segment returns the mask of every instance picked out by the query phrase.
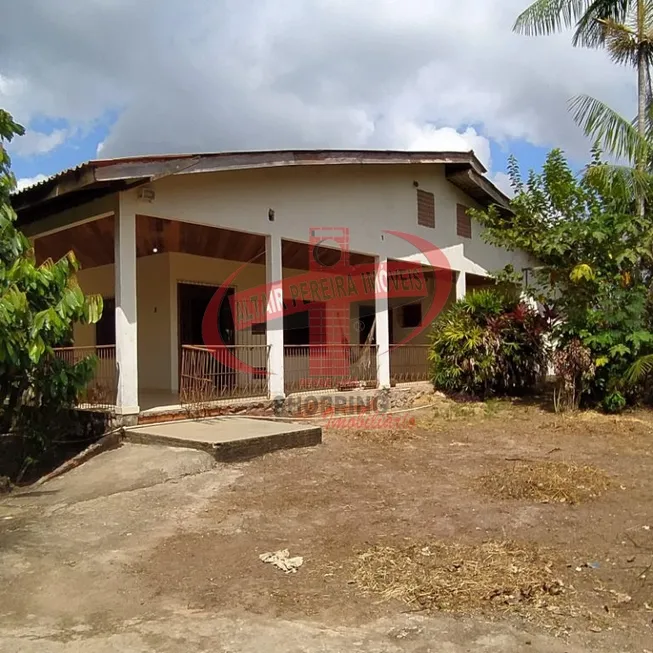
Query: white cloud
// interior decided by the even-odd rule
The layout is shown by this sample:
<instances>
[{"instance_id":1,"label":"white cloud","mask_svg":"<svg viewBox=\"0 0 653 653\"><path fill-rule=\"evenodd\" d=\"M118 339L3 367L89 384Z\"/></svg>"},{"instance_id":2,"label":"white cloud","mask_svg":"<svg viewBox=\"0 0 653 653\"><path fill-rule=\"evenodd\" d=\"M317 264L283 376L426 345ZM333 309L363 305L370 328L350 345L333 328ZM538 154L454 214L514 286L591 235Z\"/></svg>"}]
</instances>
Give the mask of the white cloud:
<instances>
[{"instance_id":1,"label":"white cloud","mask_svg":"<svg viewBox=\"0 0 653 653\"><path fill-rule=\"evenodd\" d=\"M505 173L499 171L490 176L490 180L506 195L509 197L514 197L514 191L511 186L509 176Z\"/></svg>"},{"instance_id":2,"label":"white cloud","mask_svg":"<svg viewBox=\"0 0 653 653\"><path fill-rule=\"evenodd\" d=\"M19 191L38 183L47 179L47 175L41 174L35 175L37 176L26 178L21 178L17 180L17 185L16 190Z\"/></svg>"},{"instance_id":3,"label":"white cloud","mask_svg":"<svg viewBox=\"0 0 653 653\"><path fill-rule=\"evenodd\" d=\"M27 130L23 136L16 137L11 146L12 152L22 156L40 155L45 154L53 150L65 142L68 134L67 130L63 129L57 129L48 134L43 133L33 130Z\"/></svg>"},{"instance_id":4,"label":"white cloud","mask_svg":"<svg viewBox=\"0 0 653 653\"><path fill-rule=\"evenodd\" d=\"M583 91L599 97L627 115L634 111L634 76L630 70L611 65L604 53L571 48L569 34L537 39L512 34L510 25L529 0L260 0L255 4L234 0L196 0L191 4L170 0L96 0L21 1L10 4L0 27L3 56L0 62L0 104L25 122L43 116L67 120L73 130L114 113L119 116L101 145L102 156L179 151L308 147L453 148L471 143L482 161L489 162L489 140L523 139L537 145L562 146L575 156L585 156L588 144L566 110L568 97ZM106 43L118 44L107 58Z\"/></svg>"},{"instance_id":5,"label":"white cloud","mask_svg":"<svg viewBox=\"0 0 653 653\"><path fill-rule=\"evenodd\" d=\"M434 150L464 152L473 150L483 165L488 168L491 163L490 144L489 140L480 134L473 128L468 128L462 132L450 127L437 128L430 125L419 125L415 123L410 123L401 126L396 136L396 143L405 149L423 151Z\"/></svg>"}]
</instances>

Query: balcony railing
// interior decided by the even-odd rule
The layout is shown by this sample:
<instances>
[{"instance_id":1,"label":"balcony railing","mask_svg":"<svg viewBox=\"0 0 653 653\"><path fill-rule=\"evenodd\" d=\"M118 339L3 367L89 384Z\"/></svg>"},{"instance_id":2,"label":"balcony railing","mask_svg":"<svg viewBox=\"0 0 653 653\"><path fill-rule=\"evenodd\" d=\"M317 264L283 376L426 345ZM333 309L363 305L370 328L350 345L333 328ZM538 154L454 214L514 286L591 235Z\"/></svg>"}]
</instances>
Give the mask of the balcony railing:
<instances>
[{"instance_id":1,"label":"balcony railing","mask_svg":"<svg viewBox=\"0 0 653 653\"><path fill-rule=\"evenodd\" d=\"M58 348L54 350L55 356L70 364L74 364L88 357L94 356L97 360L94 376L90 383L78 396L77 404L78 408L90 408L109 409L114 408L116 403L117 385L116 351L114 345L96 346Z\"/></svg>"},{"instance_id":2,"label":"balcony railing","mask_svg":"<svg viewBox=\"0 0 653 653\"><path fill-rule=\"evenodd\" d=\"M376 345L346 345L305 345L299 346L289 345L285 346L284 372L286 393L322 390L329 389L344 390L365 387L374 387L376 383Z\"/></svg>"},{"instance_id":3,"label":"balcony railing","mask_svg":"<svg viewBox=\"0 0 653 653\"><path fill-rule=\"evenodd\" d=\"M406 344L392 347L390 353L390 374L392 383L406 383L411 382L426 381L430 378L428 357L429 345L418 345Z\"/></svg>"},{"instance_id":4,"label":"balcony railing","mask_svg":"<svg viewBox=\"0 0 653 653\"><path fill-rule=\"evenodd\" d=\"M267 396L269 387L267 370L269 349L266 345L256 346L240 345L206 346L182 345L181 364L180 399L182 404L202 404L223 399Z\"/></svg>"}]
</instances>

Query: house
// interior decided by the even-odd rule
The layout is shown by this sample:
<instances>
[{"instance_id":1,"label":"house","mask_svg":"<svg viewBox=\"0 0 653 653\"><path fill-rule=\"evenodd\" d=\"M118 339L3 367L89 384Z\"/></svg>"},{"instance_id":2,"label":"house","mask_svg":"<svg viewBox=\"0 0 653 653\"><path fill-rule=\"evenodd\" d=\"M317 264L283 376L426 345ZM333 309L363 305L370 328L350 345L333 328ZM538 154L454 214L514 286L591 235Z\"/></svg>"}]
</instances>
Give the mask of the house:
<instances>
[{"instance_id":1,"label":"house","mask_svg":"<svg viewBox=\"0 0 653 653\"><path fill-rule=\"evenodd\" d=\"M447 303L463 296L467 289L484 285L490 272L511 263L518 271L530 265L525 253L509 253L482 242L480 226L467 215L467 207L507 206L508 199L484 176L485 170L472 152L331 151L317 150L146 156L90 161L13 195L19 226L32 240L38 260L57 259L72 249L83 266L77 277L85 293L102 293L106 309L97 325L76 325L72 343L58 354L73 359L91 352L100 358L95 382L85 400L90 404L102 404L131 420L144 411L187 402L226 398L269 396L278 400L293 392L371 384L383 389L393 383L427 378L426 348L428 324Z\"/></svg>"}]
</instances>

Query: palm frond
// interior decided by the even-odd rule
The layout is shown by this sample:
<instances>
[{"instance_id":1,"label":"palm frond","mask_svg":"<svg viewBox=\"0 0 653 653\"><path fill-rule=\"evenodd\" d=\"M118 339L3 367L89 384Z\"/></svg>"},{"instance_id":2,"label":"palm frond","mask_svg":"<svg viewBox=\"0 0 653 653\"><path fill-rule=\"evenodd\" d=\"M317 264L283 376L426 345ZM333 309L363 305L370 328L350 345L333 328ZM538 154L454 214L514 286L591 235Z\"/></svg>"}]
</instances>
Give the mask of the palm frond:
<instances>
[{"instance_id":1,"label":"palm frond","mask_svg":"<svg viewBox=\"0 0 653 653\"><path fill-rule=\"evenodd\" d=\"M603 102L586 95L581 95L571 99L570 106L575 122L581 126L587 136L600 143L604 150L618 158L625 158L631 163L648 160L649 148L647 140L639 135L636 128L632 124Z\"/></svg>"},{"instance_id":2,"label":"palm frond","mask_svg":"<svg viewBox=\"0 0 653 653\"><path fill-rule=\"evenodd\" d=\"M604 32L605 46L614 62L618 64L624 64L633 66L637 66L638 56L638 40L636 32L628 26L610 19L603 19L599 21L603 28Z\"/></svg>"},{"instance_id":3,"label":"palm frond","mask_svg":"<svg viewBox=\"0 0 653 653\"><path fill-rule=\"evenodd\" d=\"M653 354L649 354L638 359L632 364L625 374L624 379L628 384L636 384L653 371Z\"/></svg>"},{"instance_id":4,"label":"palm frond","mask_svg":"<svg viewBox=\"0 0 653 653\"><path fill-rule=\"evenodd\" d=\"M648 204L653 198L653 174L646 170L640 170L635 167L614 165L604 163L597 165L590 165L585 170L586 178L595 188L599 188L607 195L624 202L634 204L637 198L645 198Z\"/></svg>"},{"instance_id":5,"label":"palm frond","mask_svg":"<svg viewBox=\"0 0 653 653\"><path fill-rule=\"evenodd\" d=\"M567 29L576 25L591 4L591 0L536 0L532 5L519 15L513 27L514 31L527 35L547 35Z\"/></svg>"},{"instance_id":6,"label":"palm frond","mask_svg":"<svg viewBox=\"0 0 653 653\"><path fill-rule=\"evenodd\" d=\"M606 34L601 21L611 20L617 23L625 24L632 9L632 0L594 0L587 3L585 9L578 18L573 39L573 45L593 48L600 47L604 42Z\"/></svg>"}]
</instances>

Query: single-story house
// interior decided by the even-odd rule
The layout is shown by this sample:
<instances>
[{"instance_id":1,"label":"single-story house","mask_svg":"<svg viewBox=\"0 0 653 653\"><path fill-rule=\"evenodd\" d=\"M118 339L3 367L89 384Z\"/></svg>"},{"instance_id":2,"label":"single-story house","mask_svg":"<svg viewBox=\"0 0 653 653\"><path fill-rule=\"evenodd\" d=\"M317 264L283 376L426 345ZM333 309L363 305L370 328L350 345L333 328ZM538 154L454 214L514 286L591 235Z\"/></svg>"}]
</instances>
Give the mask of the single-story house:
<instances>
[{"instance_id":1,"label":"single-story house","mask_svg":"<svg viewBox=\"0 0 653 653\"><path fill-rule=\"evenodd\" d=\"M58 354L73 359L91 352L100 358L96 380L85 401L105 405L124 417L185 402L224 398L268 396L277 400L296 391L346 387L363 382L383 389L393 383L427 378L427 326L446 303L462 297L469 288L485 285L489 273L511 263L517 271L530 267L525 253L504 251L483 242L480 227L467 213L468 207L508 206L508 198L484 176L486 171L472 152L437 152L296 150L282 151L146 156L90 161L55 175L12 196L20 228L32 239L38 260L56 259L73 249L82 266L78 278L83 291L104 296L104 315L97 325L76 325L71 343Z\"/></svg>"}]
</instances>

